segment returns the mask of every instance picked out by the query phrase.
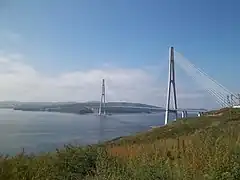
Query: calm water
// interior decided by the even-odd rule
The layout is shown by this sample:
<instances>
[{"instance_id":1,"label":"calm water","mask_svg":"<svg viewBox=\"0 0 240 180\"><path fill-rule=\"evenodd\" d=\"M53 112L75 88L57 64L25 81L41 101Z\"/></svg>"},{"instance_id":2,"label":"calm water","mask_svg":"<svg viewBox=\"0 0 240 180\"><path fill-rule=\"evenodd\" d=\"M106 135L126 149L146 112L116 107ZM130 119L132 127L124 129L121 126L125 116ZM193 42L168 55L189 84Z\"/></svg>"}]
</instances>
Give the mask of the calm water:
<instances>
[{"instance_id":1,"label":"calm water","mask_svg":"<svg viewBox=\"0 0 240 180\"><path fill-rule=\"evenodd\" d=\"M121 136L133 134L137 132L146 130L150 128L150 126L163 125L164 121L164 113L156 114L126 114L109 116L105 118L93 115L79 115L58 113L40 112L28 112L8 110L0 110L0 153L14 154L20 152L23 148L27 152L40 152L52 150L61 147L65 144L70 143L75 143L83 145L96 143L100 141L109 140Z\"/></svg>"}]
</instances>

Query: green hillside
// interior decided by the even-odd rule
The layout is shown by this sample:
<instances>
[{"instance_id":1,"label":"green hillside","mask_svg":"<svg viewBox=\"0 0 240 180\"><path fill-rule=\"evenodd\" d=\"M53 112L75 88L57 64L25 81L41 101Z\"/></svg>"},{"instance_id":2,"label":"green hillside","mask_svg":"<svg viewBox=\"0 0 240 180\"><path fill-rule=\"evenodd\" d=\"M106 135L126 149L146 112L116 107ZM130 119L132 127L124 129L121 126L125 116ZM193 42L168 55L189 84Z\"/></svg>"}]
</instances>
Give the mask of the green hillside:
<instances>
[{"instance_id":1,"label":"green hillside","mask_svg":"<svg viewBox=\"0 0 240 180\"><path fill-rule=\"evenodd\" d=\"M240 109L222 109L224 110L208 113L201 117L195 118L182 119L163 127L155 128L147 132L137 134L134 136L125 137L102 144L85 147L76 147L68 146L63 149L48 154L36 155L28 155L21 154L14 157L2 157L0 161L0 180L61 180L73 180L77 179L94 180L146 180L150 179L171 180L234 180L240 179Z\"/></svg>"},{"instance_id":2,"label":"green hillside","mask_svg":"<svg viewBox=\"0 0 240 180\"><path fill-rule=\"evenodd\" d=\"M68 113L81 114L85 114L97 112L97 110L99 107L99 102L92 102L78 103L74 102L76 103L65 103L67 104L61 103L57 103L47 104L39 103L32 104L34 103L26 104L21 104L14 107L14 110L31 111L40 111L57 112ZM154 110L145 109L141 109L144 108L158 108L155 106L139 103L123 102L107 102L105 110L109 113L143 113L160 112L163 110L161 109Z\"/></svg>"}]
</instances>

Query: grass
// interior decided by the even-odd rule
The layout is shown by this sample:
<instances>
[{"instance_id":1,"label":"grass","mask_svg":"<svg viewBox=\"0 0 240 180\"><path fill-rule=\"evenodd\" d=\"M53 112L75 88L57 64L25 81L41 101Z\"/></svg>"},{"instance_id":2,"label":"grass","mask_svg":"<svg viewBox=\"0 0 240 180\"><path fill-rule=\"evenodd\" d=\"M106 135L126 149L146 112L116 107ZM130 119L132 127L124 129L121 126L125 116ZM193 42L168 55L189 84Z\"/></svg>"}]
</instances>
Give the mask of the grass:
<instances>
[{"instance_id":1,"label":"grass","mask_svg":"<svg viewBox=\"0 0 240 180\"><path fill-rule=\"evenodd\" d=\"M83 180L128 180L146 180L151 179L168 180L215 180L234 180L240 179L240 110L236 109L225 109L217 112L211 112L200 118L190 118L176 121L166 126L146 132L97 145L84 147L69 146L51 153L38 155L25 155L24 153L11 157L6 157L2 156L0 159L0 180Z\"/></svg>"}]
</instances>

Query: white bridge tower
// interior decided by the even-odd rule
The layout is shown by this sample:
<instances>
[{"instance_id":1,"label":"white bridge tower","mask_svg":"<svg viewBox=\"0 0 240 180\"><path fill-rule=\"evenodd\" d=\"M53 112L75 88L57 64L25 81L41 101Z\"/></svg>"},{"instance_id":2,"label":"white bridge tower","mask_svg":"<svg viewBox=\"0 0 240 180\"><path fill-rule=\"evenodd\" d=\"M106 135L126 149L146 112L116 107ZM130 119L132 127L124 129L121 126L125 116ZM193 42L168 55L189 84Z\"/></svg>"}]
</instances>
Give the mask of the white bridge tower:
<instances>
[{"instance_id":1,"label":"white bridge tower","mask_svg":"<svg viewBox=\"0 0 240 180\"><path fill-rule=\"evenodd\" d=\"M105 116L106 113L105 109L106 111L106 98L105 93L106 95L105 86L105 81L103 78L102 83L102 90L100 103L99 110L99 115L102 115L102 107L103 109L103 113Z\"/></svg>"},{"instance_id":2,"label":"white bridge tower","mask_svg":"<svg viewBox=\"0 0 240 180\"><path fill-rule=\"evenodd\" d=\"M172 47L170 47L169 54L169 72L168 81L167 98L166 106L165 119L165 126L168 122L169 118L169 114L170 112L174 112L177 120L177 101L176 90L175 77L174 60L174 48ZM170 110L171 91L173 91L173 101L174 109Z\"/></svg>"}]
</instances>

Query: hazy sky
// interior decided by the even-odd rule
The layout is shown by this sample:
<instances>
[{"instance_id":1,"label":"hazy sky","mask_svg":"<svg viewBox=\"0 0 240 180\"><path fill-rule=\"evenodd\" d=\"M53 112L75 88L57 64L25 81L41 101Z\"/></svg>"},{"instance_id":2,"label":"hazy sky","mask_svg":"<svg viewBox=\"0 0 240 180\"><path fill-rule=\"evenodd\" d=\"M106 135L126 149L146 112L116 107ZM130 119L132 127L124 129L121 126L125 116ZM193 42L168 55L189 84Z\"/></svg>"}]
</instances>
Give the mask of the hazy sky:
<instances>
[{"instance_id":1,"label":"hazy sky","mask_svg":"<svg viewBox=\"0 0 240 180\"><path fill-rule=\"evenodd\" d=\"M240 87L239 83L234 83L234 79L239 71L240 61L238 53L240 45L240 13L239 9L240 1L235 0L93 0L0 0L0 100L43 101L76 101L99 100L101 86L101 78L106 78L107 84L107 100L112 101L130 101L147 103L159 105L165 105L167 78L168 48L172 45L192 62L218 81L233 91L239 91ZM177 74L177 83L180 105L191 107L209 106L213 104L214 99L210 99L202 91L200 87L196 86L179 70Z\"/></svg>"}]
</instances>

